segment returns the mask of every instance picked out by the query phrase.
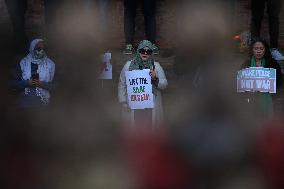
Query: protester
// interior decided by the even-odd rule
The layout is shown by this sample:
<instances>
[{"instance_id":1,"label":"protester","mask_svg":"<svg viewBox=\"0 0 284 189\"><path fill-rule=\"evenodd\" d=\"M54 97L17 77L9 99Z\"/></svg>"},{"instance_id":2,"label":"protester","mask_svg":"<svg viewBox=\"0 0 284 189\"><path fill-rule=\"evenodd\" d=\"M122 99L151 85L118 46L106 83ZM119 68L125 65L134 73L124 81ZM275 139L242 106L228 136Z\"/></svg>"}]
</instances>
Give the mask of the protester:
<instances>
[{"instance_id":1,"label":"protester","mask_svg":"<svg viewBox=\"0 0 284 189\"><path fill-rule=\"evenodd\" d=\"M127 120L131 120L132 116L136 117L140 114L151 114L153 124L157 124L163 122L163 113L162 98L160 90L166 89L168 83L163 69L159 63L154 61L153 57L151 56L153 52L153 46L151 42L147 40L142 40L138 47L136 56L132 60L127 62L124 66L121 72L118 87L118 94L119 102L122 104L123 108L122 116ZM125 71L140 70L144 69L151 69L150 74L152 81L153 86L154 102L154 108L149 110L145 109L146 110L130 110L128 105L127 90Z\"/></svg>"},{"instance_id":2,"label":"protester","mask_svg":"<svg viewBox=\"0 0 284 189\"><path fill-rule=\"evenodd\" d=\"M16 51L22 53L28 46L28 40L25 31L25 15L27 8L27 0L5 0L11 20L13 26L14 40L14 45L16 49Z\"/></svg>"},{"instance_id":3,"label":"protester","mask_svg":"<svg viewBox=\"0 0 284 189\"><path fill-rule=\"evenodd\" d=\"M252 40L250 55L249 60L246 61L243 66L244 68L251 67L257 67L272 68L276 69L276 78L278 89L281 83L281 69L278 63L274 60L272 58L271 54L269 50L269 47L266 41L260 38L256 38L253 42ZM253 93L248 96L247 100L250 104L255 105L259 112L262 116L269 117L273 116L273 106L272 95L269 93Z\"/></svg>"},{"instance_id":4,"label":"protester","mask_svg":"<svg viewBox=\"0 0 284 189\"><path fill-rule=\"evenodd\" d=\"M279 28L279 16L281 12L282 2L282 0L252 0L251 3L252 16L251 25L251 32L253 37L258 37L260 36L261 24L263 17L265 8L265 4L267 4L267 8L269 23L270 44L272 57L276 60L284 60L284 56L279 52L278 48Z\"/></svg>"},{"instance_id":5,"label":"protester","mask_svg":"<svg viewBox=\"0 0 284 189\"><path fill-rule=\"evenodd\" d=\"M28 55L21 60L16 69L17 73L16 78L16 84L17 88L21 90L21 96L19 102L19 107L26 108L39 107L43 105L47 105L50 101L50 94L49 90L51 89L54 76L55 72L55 65L53 61L47 57L45 50L45 45L43 39L36 39L31 42L29 51Z\"/></svg>"},{"instance_id":6,"label":"protester","mask_svg":"<svg viewBox=\"0 0 284 189\"><path fill-rule=\"evenodd\" d=\"M126 41L126 47L124 51L124 54L132 54L134 51L133 44L134 40L135 26L136 8L137 4L137 0L124 0L124 29ZM153 52L154 54L158 54L158 47L155 45L156 41L156 0L143 0L143 11L145 23L145 27L146 39L152 42L153 44Z\"/></svg>"}]
</instances>

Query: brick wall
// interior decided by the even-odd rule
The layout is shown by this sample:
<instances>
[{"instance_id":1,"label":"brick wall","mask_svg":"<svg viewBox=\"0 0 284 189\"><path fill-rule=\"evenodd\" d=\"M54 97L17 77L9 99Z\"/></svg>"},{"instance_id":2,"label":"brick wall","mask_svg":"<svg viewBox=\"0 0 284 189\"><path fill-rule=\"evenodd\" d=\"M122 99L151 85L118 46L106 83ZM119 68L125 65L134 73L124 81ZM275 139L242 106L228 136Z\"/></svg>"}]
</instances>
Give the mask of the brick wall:
<instances>
[{"instance_id":1,"label":"brick wall","mask_svg":"<svg viewBox=\"0 0 284 189\"><path fill-rule=\"evenodd\" d=\"M166 28L172 28L172 25L175 23L174 18L175 13L173 7L174 1L166 0L159 0L157 4L158 9L156 18L158 23L157 30L157 40L159 44L165 47L171 46L171 42L168 37L170 34ZM110 0L109 6L110 12L108 13L109 19L109 23L111 30L110 37L115 41L116 47L120 47L124 45L123 12L123 0ZM27 28L30 36L36 35L43 32L42 30L44 23L43 14L43 9L44 9L43 5L42 0L29 0L29 9L27 13ZM142 6L138 4L137 10L136 25L136 31L135 36L136 42L144 38L144 20L142 12Z\"/></svg>"},{"instance_id":2,"label":"brick wall","mask_svg":"<svg viewBox=\"0 0 284 189\"><path fill-rule=\"evenodd\" d=\"M249 28L250 20L251 16L250 15L250 0L236 0L235 7L235 12L234 19L235 17L235 22L234 24L236 28L240 30L247 29ZM284 48L284 6L283 8L280 17L280 27L279 42L280 48ZM268 29L268 21L267 14L265 14L263 22L262 31L262 35L266 37L267 39L269 38Z\"/></svg>"},{"instance_id":3,"label":"brick wall","mask_svg":"<svg viewBox=\"0 0 284 189\"><path fill-rule=\"evenodd\" d=\"M170 0L158 0L157 21L157 34L158 32L157 40L161 47L168 47L172 46L172 39L170 31L168 28L173 28L175 25L175 8L176 1ZM109 14L111 29L111 33L110 38L112 38L115 44L119 47L123 46L124 42L123 25L123 0L110 0L110 10ZM29 0L29 9L26 16L27 18L27 28L29 36L32 36L40 34L43 32L44 21L43 12L44 8L41 0ZM234 13L234 26L237 32L238 31L244 30L249 28L250 18L250 0L235 0ZM144 35L144 24L142 12L139 6L137 17L137 24L136 29L137 31L135 36L136 40L142 39ZM281 48L284 48L284 11L282 11L280 18L280 36L279 40ZM267 16L265 16L263 24L263 35L268 38L268 29ZM0 21L8 18L7 15L0 14ZM0 0L2 4L4 0Z\"/></svg>"}]
</instances>

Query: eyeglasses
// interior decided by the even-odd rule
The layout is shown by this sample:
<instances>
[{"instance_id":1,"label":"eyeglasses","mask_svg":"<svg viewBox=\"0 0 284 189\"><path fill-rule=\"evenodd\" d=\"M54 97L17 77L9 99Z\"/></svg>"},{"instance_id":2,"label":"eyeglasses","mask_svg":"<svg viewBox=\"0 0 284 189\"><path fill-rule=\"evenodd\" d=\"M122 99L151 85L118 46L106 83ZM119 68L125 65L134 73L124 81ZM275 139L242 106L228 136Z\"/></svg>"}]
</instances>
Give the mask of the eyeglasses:
<instances>
[{"instance_id":1,"label":"eyeglasses","mask_svg":"<svg viewBox=\"0 0 284 189\"><path fill-rule=\"evenodd\" d=\"M150 55L154 52L150 49L140 49L139 52L140 54L149 55Z\"/></svg>"}]
</instances>

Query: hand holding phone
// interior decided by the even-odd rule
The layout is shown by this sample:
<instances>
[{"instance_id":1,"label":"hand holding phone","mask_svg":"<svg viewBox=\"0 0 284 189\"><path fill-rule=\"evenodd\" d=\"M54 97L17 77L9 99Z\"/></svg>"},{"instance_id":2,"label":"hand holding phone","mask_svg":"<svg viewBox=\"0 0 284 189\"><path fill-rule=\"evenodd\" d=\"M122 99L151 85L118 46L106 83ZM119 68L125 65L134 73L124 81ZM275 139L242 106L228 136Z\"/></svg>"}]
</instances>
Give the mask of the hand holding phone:
<instances>
[{"instance_id":1,"label":"hand holding phone","mask_svg":"<svg viewBox=\"0 0 284 189\"><path fill-rule=\"evenodd\" d=\"M37 72L36 74L32 74L32 80L39 80L39 74Z\"/></svg>"}]
</instances>

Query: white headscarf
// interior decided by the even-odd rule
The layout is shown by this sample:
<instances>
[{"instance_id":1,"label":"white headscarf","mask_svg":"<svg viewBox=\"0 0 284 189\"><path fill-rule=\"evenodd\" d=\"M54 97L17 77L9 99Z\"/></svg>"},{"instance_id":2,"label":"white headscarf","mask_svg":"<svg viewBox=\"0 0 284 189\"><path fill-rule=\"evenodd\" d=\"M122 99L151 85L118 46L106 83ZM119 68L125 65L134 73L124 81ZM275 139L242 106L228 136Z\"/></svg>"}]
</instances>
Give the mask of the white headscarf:
<instances>
[{"instance_id":1,"label":"white headscarf","mask_svg":"<svg viewBox=\"0 0 284 189\"><path fill-rule=\"evenodd\" d=\"M46 56L40 59L37 59L33 57L33 54L36 46L39 42L43 42L43 40L41 39L36 39L31 42L29 50L29 54L24 58L21 60L20 64L22 72L22 76L23 80L27 80L31 79L31 63L36 64L38 64L38 68L37 72L39 75L39 79L40 81L51 82L53 79L55 71L55 65L53 61L51 60Z\"/></svg>"},{"instance_id":2,"label":"white headscarf","mask_svg":"<svg viewBox=\"0 0 284 189\"><path fill-rule=\"evenodd\" d=\"M36 47L39 42L43 42L45 40L41 39L35 39L31 42L28 55L21 60L20 64L22 72L22 79L25 80L30 80L31 78L31 64L37 64L38 68L37 72L39 75L39 80L45 82L50 82L53 80L55 72L55 65L53 61L51 60L46 56L40 59L38 59L34 58L33 54ZM40 95L42 99L44 98L47 102L50 96L49 91L41 88L36 87L38 95L39 97ZM30 91L27 89L25 89L25 93L27 93Z\"/></svg>"},{"instance_id":3,"label":"white headscarf","mask_svg":"<svg viewBox=\"0 0 284 189\"><path fill-rule=\"evenodd\" d=\"M31 41L29 49L29 53L33 53L33 52L35 49L36 45L40 42L44 42L44 40L42 39L33 39L35 40Z\"/></svg>"}]
</instances>

